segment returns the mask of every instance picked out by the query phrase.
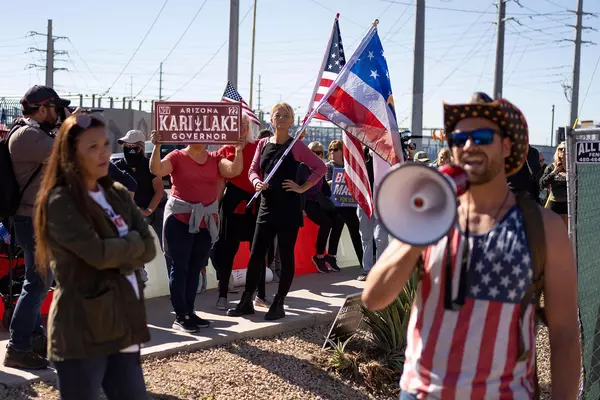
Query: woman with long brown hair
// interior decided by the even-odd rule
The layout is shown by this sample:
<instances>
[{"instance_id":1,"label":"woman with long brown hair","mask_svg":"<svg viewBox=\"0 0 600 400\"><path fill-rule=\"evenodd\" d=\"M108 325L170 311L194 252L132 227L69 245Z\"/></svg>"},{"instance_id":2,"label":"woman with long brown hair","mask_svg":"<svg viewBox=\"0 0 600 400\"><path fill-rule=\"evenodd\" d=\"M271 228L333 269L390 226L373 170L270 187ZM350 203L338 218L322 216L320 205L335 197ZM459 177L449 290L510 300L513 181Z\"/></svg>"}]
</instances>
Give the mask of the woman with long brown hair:
<instances>
[{"instance_id":1,"label":"woman with long brown hair","mask_svg":"<svg viewBox=\"0 0 600 400\"><path fill-rule=\"evenodd\" d=\"M92 114L78 114L67 118L59 130L42 182L35 208L34 223L37 243L36 257L42 276L50 264L56 283L48 324L49 337L48 356L57 369L61 399L98 399L101 386L108 399L147 399L144 380L140 362L140 344L148 341L150 337L147 326L140 269L157 255L153 237L145 220L125 187L112 181L108 176L110 144L102 119Z\"/></svg>"}]
</instances>

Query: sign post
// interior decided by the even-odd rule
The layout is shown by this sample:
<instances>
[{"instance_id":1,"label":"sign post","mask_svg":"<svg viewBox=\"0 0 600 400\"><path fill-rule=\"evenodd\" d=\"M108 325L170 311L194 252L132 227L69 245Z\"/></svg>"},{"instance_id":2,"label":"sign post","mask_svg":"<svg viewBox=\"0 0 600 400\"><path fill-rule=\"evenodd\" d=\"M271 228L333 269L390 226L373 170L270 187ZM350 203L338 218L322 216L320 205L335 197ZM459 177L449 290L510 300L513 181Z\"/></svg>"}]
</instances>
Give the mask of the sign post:
<instances>
[{"instance_id":1,"label":"sign post","mask_svg":"<svg viewBox=\"0 0 600 400\"><path fill-rule=\"evenodd\" d=\"M336 207L356 207L357 205L356 201L349 191L345 178L344 168L334 168L333 170L331 188L331 199Z\"/></svg>"},{"instance_id":2,"label":"sign post","mask_svg":"<svg viewBox=\"0 0 600 400\"><path fill-rule=\"evenodd\" d=\"M240 103L222 102L154 102L155 130L162 135L162 144L235 144L241 136L241 121L242 115Z\"/></svg>"},{"instance_id":3,"label":"sign post","mask_svg":"<svg viewBox=\"0 0 600 400\"><path fill-rule=\"evenodd\" d=\"M362 319L362 313L361 309L362 303L361 296L362 292L347 296L334 321L323 345L323 350L331 346L330 341L334 343L345 341L355 333L359 326Z\"/></svg>"}]
</instances>

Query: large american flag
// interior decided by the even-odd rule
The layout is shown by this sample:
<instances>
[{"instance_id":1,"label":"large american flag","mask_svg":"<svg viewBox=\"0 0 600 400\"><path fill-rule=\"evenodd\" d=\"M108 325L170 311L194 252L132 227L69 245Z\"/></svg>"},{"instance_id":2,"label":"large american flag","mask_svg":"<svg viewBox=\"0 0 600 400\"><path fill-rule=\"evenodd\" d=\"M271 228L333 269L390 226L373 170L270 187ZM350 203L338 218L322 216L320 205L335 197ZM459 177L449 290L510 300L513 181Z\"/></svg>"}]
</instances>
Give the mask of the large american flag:
<instances>
[{"instance_id":1,"label":"large american flag","mask_svg":"<svg viewBox=\"0 0 600 400\"><path fill-rule=\"evenodd\" d=\"M373 204L371 188L369 183L365 159L361 143L354 137L343 131L343 150L345 177L349 192L355 199L363 211L370 217L373 212ZM326 93L346 63L344 51L338 22L339 14L335 18L334 24L326 52L321 67L321 77L317 82L314 89L309 112L318 105L320 101ZM324 120L328 119L317 113L313 118Z\"/></svg>"},{"instance_id":2,"label":"large american flag","mask_svg":"<svg viewBox=\"0 0 600 400\"><path fill-rule=\"evenodd\" d=\"M489 234L470 237L470 256L467 271L467 289L464 304L457 310L446 310L444 303L444 283L447 278L445 265L448 245L450 249L452 269L452 299L457 297L460 278L460 268L465 237L455 228L449 236L427 249L424 256L425 273L416 295L408 327L406 358L401 384L402 389L410 392L429 394L432 398L455 399L482 399L486 398L527 399L532 398L535 349L534 308L532 304L527 307L523 320L520 319L521 300L532 282L533 266L525 234L522 213L515 206ZM518 361L519 341L522 336L525 349L532 351L527 359Z\"/></svg>"},{"instance_id":3,"label":"large american flag","mask_svg":"<svg viewBox=\"0 0 600 400\"><path fill-rule=\"evenodd\" d=\"M242 111L249 119L251 121L257 125L260 125L260 121L253 111L244 100L238 92L228 80L228 82L221 101L230 102L240 102L242 107Z\"/></svg>"}]
</instances>

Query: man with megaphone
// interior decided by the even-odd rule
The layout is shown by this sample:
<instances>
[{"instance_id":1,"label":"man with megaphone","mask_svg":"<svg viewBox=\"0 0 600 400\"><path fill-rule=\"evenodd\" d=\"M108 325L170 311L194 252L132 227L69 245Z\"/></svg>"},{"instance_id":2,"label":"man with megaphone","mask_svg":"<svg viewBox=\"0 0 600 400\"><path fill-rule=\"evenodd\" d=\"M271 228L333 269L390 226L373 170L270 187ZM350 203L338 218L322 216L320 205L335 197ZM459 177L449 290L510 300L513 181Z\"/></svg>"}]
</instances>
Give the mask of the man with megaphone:
<instances>
[{"instance_id":1,"label":"man with megaphone","mask_svg":"<svg viewBox=\"0 0 600 400\"><path fill-rule=\"evenodd\" d=\"M475 93L468 104L444 105L444 119L447 141L457 165L436 170L419 164L409 163L392 169L382 182L377 195L377 211L383 223L395 238L369 274L362 297L365 306L372 310L384 308L396 298L422 258L420 281L408 325L406 359L400 385L402 390L401 399L411 400L423 397L449 399L536 398L538 393L535 357L536 314L542 289L551 346L552 399L573 399L577 397L580 368L580 351L577 309L577 279L573 252L565 226L558 216L536 205L532 199L514 194L509 190L506 178L519 170L525 162L528 148L528 126L520 109L504 99L493 100L484 93ZM461 185L461 174L468 178L470 186Z\"/></svg>"}]
</instances>

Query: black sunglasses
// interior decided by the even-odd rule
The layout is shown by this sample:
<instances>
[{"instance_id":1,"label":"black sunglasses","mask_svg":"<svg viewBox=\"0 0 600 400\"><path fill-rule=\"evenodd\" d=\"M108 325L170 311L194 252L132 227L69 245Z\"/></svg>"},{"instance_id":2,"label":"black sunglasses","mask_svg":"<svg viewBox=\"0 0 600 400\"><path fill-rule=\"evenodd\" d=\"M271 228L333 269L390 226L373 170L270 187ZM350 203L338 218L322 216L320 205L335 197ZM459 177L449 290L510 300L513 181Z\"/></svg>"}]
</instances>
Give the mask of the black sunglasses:
<instances>
[{"instance_id":1,"label":"black sunglasses","mask_svg":"<svg viewBox=\"0 0 600 400\"><path fill-rule=\"evenodd\" d=\"M332 148L330 149L329 150L329 151L334 152L340 151L340 149L338 148Z\"/></svg>"},{"instance_id":2,"label":"black sunglasses","mask_svg":"<svg viewBox=\"0 0 600 400\"><path fill-rule=\"evenodd\" d=\"M450 147L463 147L470 138L475 145L488 145L493 143L494 138L494 134L502 134L500 131L492 129L486 128L482 128L471 131L466 131L454 132L447 136L447 140Z\"/></svg>"},{"instance_id":3,"label":"black sunglasses","mask_svg":"<svg viewBox=\"0 0 600 400\"><path fill-rule=\"evenodd\" d=\"M325 153L322 151L313 151L313 153L317 155L321 155L321 156Z\"/></svg>"}]
</instances>

